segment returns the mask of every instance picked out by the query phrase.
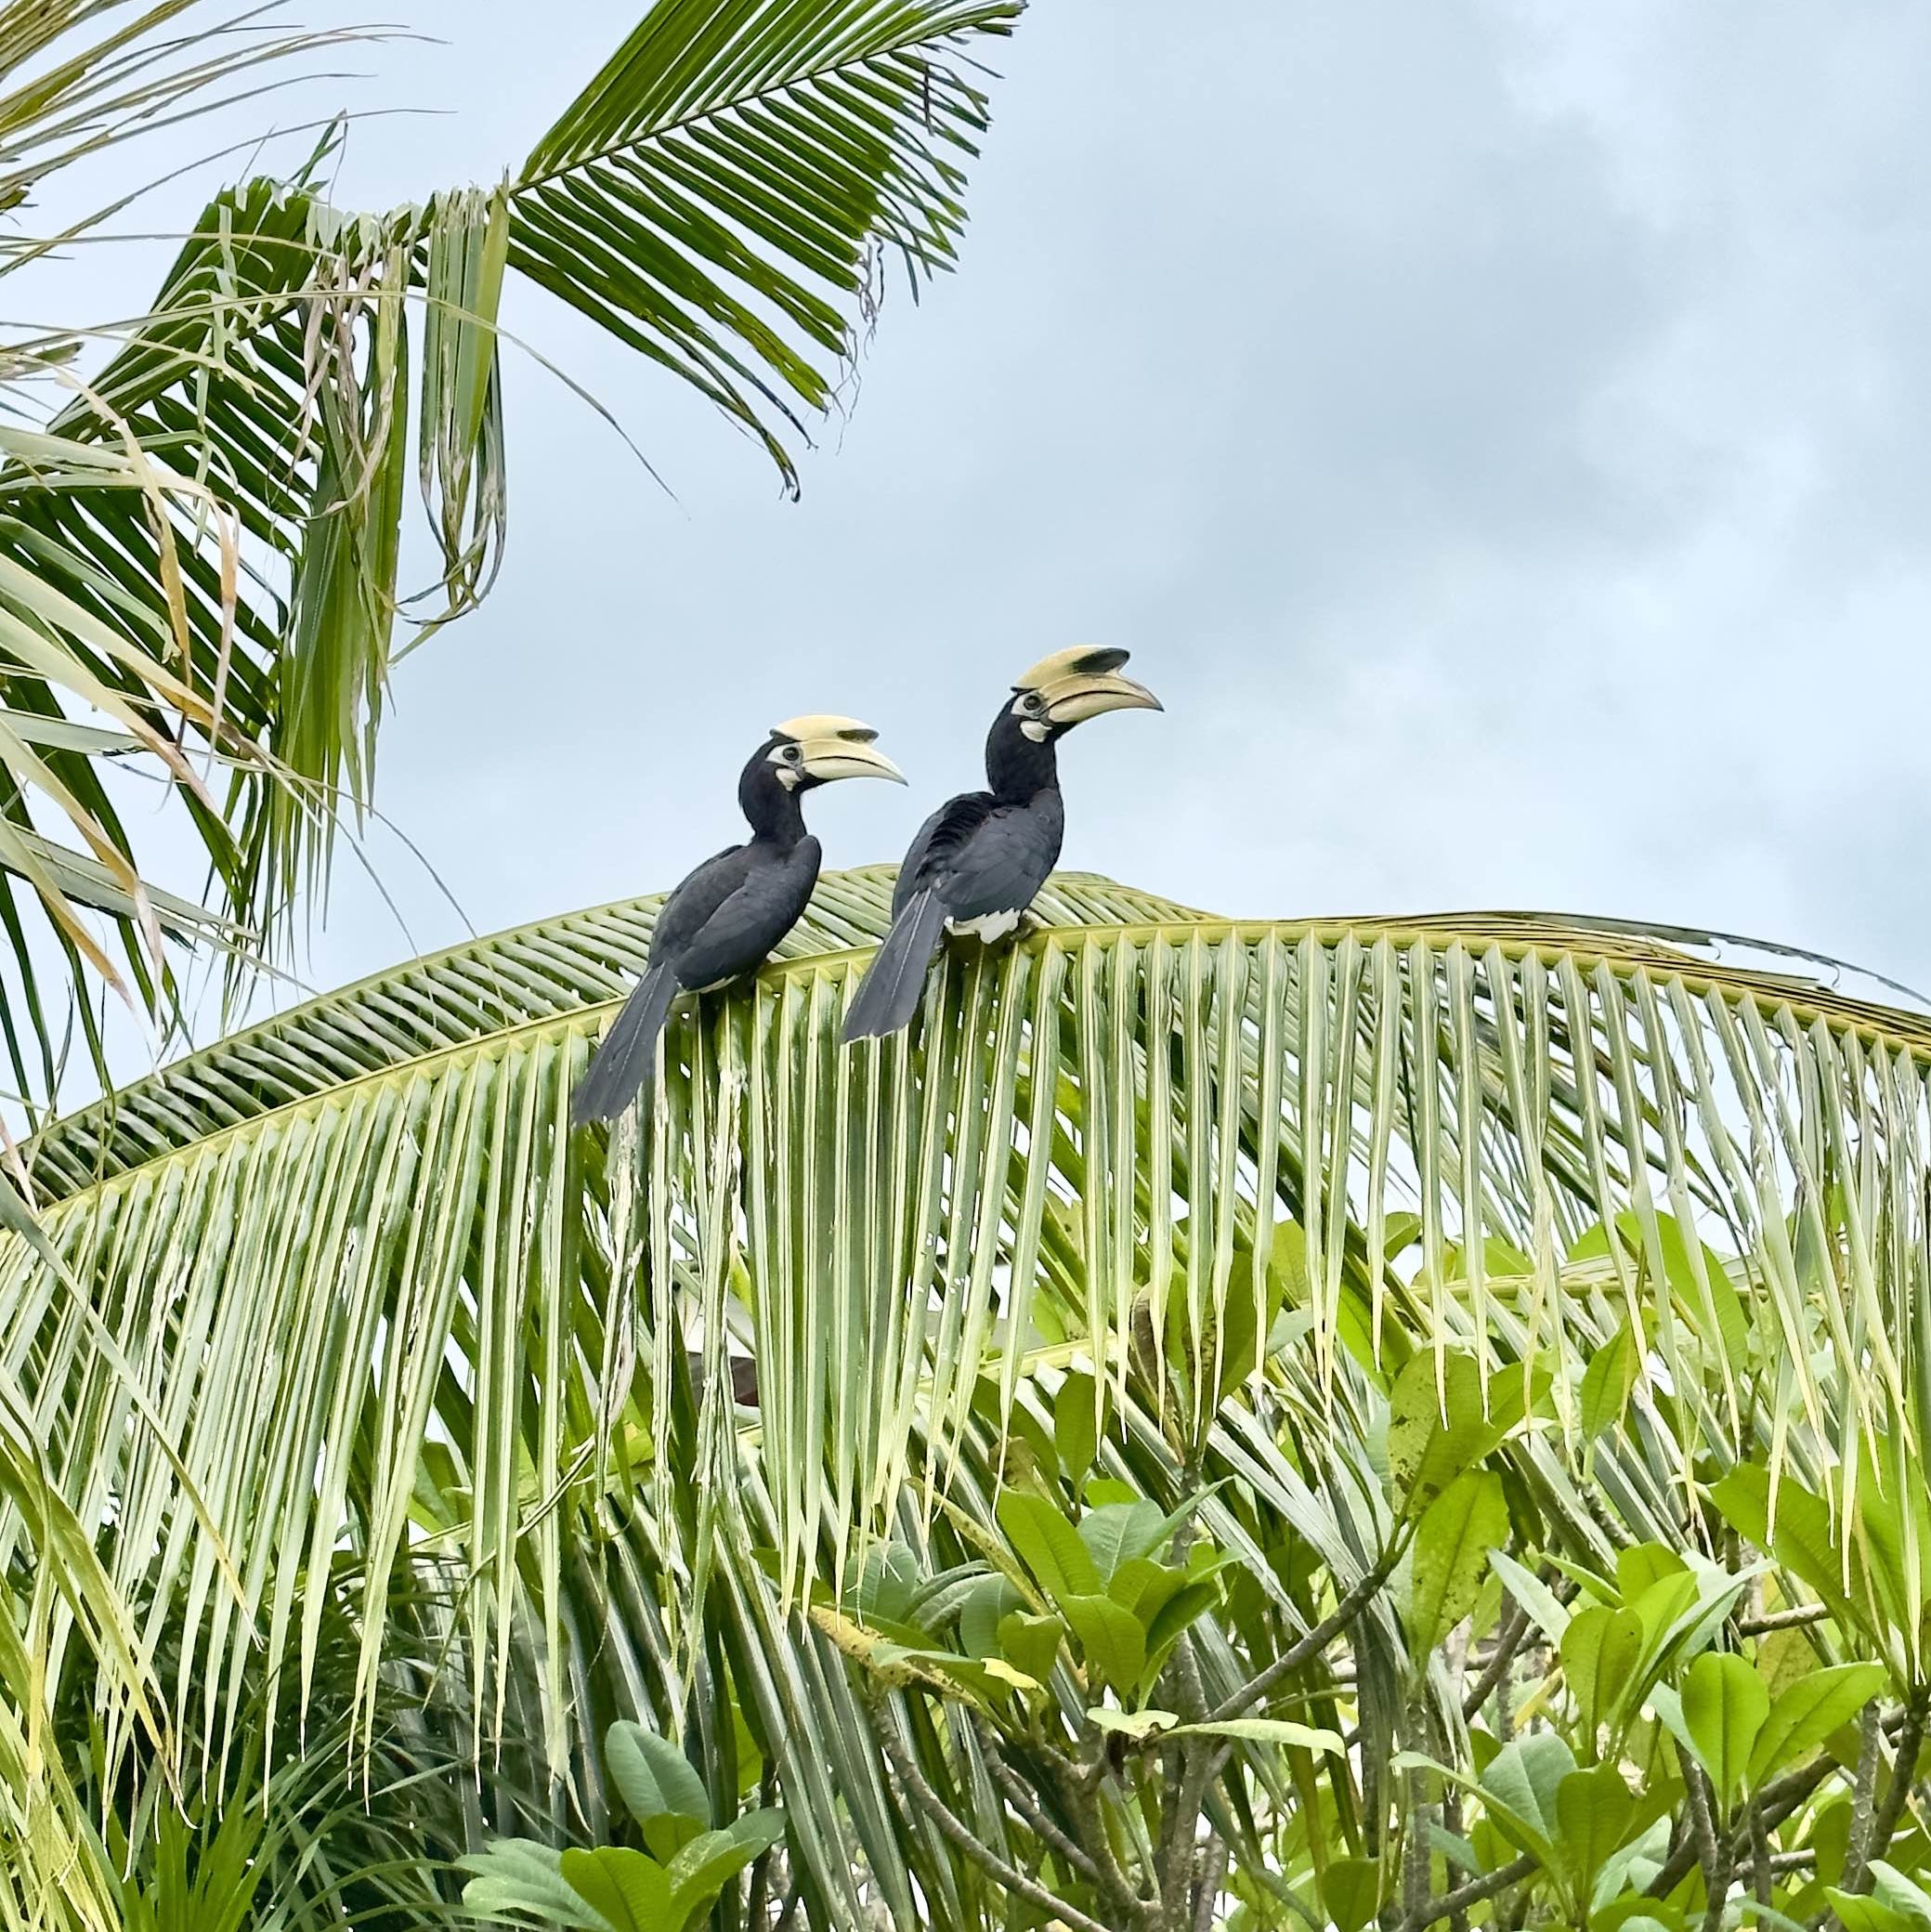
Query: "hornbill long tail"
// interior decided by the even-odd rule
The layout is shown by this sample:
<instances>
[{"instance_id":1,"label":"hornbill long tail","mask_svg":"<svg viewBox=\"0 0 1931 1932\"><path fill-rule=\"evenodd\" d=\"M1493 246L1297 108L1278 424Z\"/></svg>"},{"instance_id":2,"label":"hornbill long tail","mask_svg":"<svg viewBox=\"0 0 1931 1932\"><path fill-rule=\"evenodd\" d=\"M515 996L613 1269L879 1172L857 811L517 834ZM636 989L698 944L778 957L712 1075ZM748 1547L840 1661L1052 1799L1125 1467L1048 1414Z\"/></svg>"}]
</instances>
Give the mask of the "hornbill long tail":
<instances>
[{"instance_id":1,"label":"hornbill long tail","mask_svg":"<svg viewBox=\"0 0 1931 1932\"><path fill-rule=\"evenodd\" d=\"M909 1022L921 999L926 969L937 946L945 924L945 907L935 890L929 887L914 892L899 910L865 977L843 1025L842 1038L846 1042L894 1033Z\"/></svg>"},{"instance_id":2,"label":"hornbill long tail","mask_svg":"<svg viewBox=\"0 0 1931 1932\"><path fill-rule=\"evenodd\" d=\"M802 792L842 777L876 777L905 782L894 765L872 746L873 731L849 718L814 714L776 726L743 768L737 796L753 835L746 842L719 853L691 871L664 902L654 928L646 972L602 1043L572 1102L573 1125L617 1118L652 1081L659 1037L679 991L700 993L737 982L753 973L804 912L818 875L821 848L805 830L800 803Z\"/></svg>"},{"instance_id":3,"label":"hornbill long tail","mask_svg":"<svg viewBox=\"0 0 1931 1932\"><path fill-rule=\"evenodd\" d=\"M592 1064L577 1090L571 1106L572 1126L616 1119L650 1083L654 1071L657 1042L679 987L672 967L668 964L653 966L637 984L599 1047Z\"/></svg>"}]
</instances>

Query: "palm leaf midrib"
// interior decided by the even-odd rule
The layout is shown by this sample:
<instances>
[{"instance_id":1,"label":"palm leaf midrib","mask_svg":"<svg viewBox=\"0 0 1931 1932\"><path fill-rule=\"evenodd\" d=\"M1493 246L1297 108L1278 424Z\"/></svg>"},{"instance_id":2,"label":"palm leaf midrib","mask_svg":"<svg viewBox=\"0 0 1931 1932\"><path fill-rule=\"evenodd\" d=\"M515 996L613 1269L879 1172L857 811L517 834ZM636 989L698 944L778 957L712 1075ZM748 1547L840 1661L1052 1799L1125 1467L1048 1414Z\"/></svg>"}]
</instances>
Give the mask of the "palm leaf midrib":
<instances>
[{"instance_id":1,"label":"palm leaf midrib","mask_svg":"<svg viewBox=\"0 0 1931 1932\"><path fill-rule=\"evenodd\" d=\"M1589 971L1601 964L1618 974L1665 972L1694 992L1727 991L1768 1008L1788 1008L1802 1022L1821 1018L1902 1049L1931 1069L1931 1025L1918 1016L1816 988L1813 999L1797 999L1784 982L1652 948L1585 947L1574 943L1585 930L1546 928L1525 932L1520 919L1481 930L1472 919L1449 926L1455 915L1347 920L1233 920L1168 915L1134 920L1088 920L1050 923L1016 942L1030 950L1078 948L1093 940L1139 946L1164 940L1178 944L1333 943L1346 936L1399 945L1421 942L1439 951L1460 942L1497 946L1507 959L1560 952ZM150 1167L224 1144L230 1138L320 1105L340 1105L382 1082L402 1086L426 1072L476 1054L494 1058L529 1041L592 1035L602 1017L621 1006L628 989L598 1000L528 1016L391 1059L160 1146L61 1193L49 1206L60 1208L125 1182ZM783 985L799 976L833 974L870 956L870 944L823 948L768 961L756 975L760 986ZM395 978L385 973L362 984L375 989ZM164 1069L150 1079L163 1089L171 1075ZM555 921L516 932L555 930Z\"/></svg>"},{"instance_id":2,"label":"palm leaf midrib","mask_svg":"<svg viewBox=\"0 0 1931 1932\"><path fill-rule=\"evenodd\" d=\"M968 12L946 24L919 23L919 32L872 44L860 52L842 54L741 94L710 101L669 119L628 130L620 138L570 156L535 172L519 176L507 191L513 203L521 195L669 138L678 133L721 120L763 102L803 92L823 80L870 67L883 59L944 44L969 28L984 26L988 20L1014 18L1018 9L1007 0L992 0L992 4Z\"/></svg>"},{"instance_id":3,"label":"palm leaf midrib","mask_svg":"<svg viewBox=\"0 0 1931 1932\"><path fill-rule=\"evenodd\" d=\"M607 943L590 951L598 928L615 920L640 921L622 972L641 967L650 922L665 894L655 893L623 898L465 940L366 975L219 1039L53 1123L22 1147L29 1161L57 1151L69 1169L94 1167L90 1180L66 1181L43 1174L61 1199L237 1122L224 1121L189 1135L149 1109L200 1080L234 1088L247 1085L247 1068L233 1064L257 1048L272 1048L312 1028L332 1039L355 1029L358 1013L385 999L439 1001L460 996L438 982L445 973L496 977L505 956L525 946L571 952L610 973ZM864 941L849 946L812 942L808 925L834 923L879 936L889 921L890 865L828 870L799 933L806 946L783 954L773 964L864 949ZM1070 910L1103 896L1129 902L1142 915L1177 920L1207 917L1158 895L1138 893L1099 874L1073 870L1054 874L1041 905L1065 897ZM383 1068L474 1044L524 1025L603 1009L623 996L620 989L602 998L525 1015L504 1014L499 1026L468 1031L383 1062ZM116 1117L124 1116L137 1123L134 1129L167 1142L103 1172L96 1161L117 1139ZM285 1106L340 1087L339 1077L310 1087ZM1090 920L1049 915L1047 921L1062 932Z\"/></svg>"}]
</instances>

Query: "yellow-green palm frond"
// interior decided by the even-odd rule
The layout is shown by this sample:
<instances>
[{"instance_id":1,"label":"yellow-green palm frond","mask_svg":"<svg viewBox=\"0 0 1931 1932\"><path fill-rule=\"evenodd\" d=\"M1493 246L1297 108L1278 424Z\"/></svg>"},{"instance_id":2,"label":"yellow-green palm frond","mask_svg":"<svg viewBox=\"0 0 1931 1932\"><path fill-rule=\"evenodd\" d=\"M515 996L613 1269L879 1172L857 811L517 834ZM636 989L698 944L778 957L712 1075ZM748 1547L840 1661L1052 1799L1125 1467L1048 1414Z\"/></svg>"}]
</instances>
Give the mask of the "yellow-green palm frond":
<instances>
[{"instance_id":1,"label":"yellow-green palm frond","mask_svg":"<svg viewBox=\"0 0 1931 1932\"><path fill-rule=\"evenodd\" d=\"M569 1647L555 1618L610 1498L642 1491L662 1519L698 1480L694 1551L717 1547L744 1454L755 1457L777 1601L840 1570L866 1526L937 1505L960 1432L1004 1413L1044 1364L1078 1364L1156 1415L1177 1457L1244 1414L1254 1375L1320 1427L1418 1348L1473 1355L1495 1388L1531 1370L1556 1377L1548 1481L1579 1465L1585 1364L1626 1332L1634 1355L1630 1436L1596 1453L1652 1514L1755 1445L1841 1502L1848 1471L1907 1467L1926 1416L1924 1021L1795 980L1732 972L1663 942L1521 919L1308 924L1216 920L1099 881L1063 876L1041 900L1042 927L1008 950L952 952L907 1037L847 1051L836 1043L843 1004L888 912L888 874L828 875L811 914L750 992L673 1019L654 1123L603 1140L566 1130L568 1093L647 938L651 901L572 916L418 961L240 1035L43 1136L27 1153L48 1194L44 1224L93 1312L23 1244L0 1267L0 1320L57 1488L90 1528L114 1521L110 1573L150 1628L186 1609L190 1633L167 1695L182 1735L220 1750L244 1651L258 1642L299 1699L316 1636L302 1580L346 1542L363 1562L364 1692L382 1659L385 1593L399 1566L433 1560L459 1582L458 1634L479 1732L499 1728L515 1632L543 1629L544 1721L562 1748ZM728 1349L756 1357L760 1407L734 1417L725 1390ZM704 1422L672 1464L673 1390L688 1372Z\"/></svg>"}]
</instances>

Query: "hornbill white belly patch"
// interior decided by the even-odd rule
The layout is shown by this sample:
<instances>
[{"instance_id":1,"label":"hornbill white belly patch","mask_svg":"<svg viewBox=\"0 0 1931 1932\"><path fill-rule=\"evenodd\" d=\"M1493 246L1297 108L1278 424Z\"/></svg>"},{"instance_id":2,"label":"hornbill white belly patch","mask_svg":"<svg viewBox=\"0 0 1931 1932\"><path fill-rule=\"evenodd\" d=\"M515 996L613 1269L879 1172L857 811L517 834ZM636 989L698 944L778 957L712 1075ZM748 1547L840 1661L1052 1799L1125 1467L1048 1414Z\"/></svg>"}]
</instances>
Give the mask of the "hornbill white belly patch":
<instances>
[{"instance_id":1,"label":"hornbill white belly patch","mask_svg":"<svg viewBox=\"0 0 1931 1932\"><path fill-rule=\"evenodd\" d=\"M1015 908L961 920L947 919L946 926L955 934L974 937L985 943L997 941L1015 930L1024 916L1022 910Z\"/></svg>"}]
</instances>

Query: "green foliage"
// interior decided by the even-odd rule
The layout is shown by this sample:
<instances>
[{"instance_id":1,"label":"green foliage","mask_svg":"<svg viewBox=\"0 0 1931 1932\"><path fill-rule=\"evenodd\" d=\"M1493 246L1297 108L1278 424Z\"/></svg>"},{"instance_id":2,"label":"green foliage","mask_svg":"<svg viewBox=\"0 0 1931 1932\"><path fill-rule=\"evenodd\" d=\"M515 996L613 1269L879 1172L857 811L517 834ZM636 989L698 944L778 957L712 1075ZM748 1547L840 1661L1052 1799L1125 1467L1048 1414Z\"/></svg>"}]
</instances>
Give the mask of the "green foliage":
<instances>
[{"instance_id":1,"label":"green foliage","mask_svg":"<svg viewBox=\"0 0 1931 1932\"><path fill-rule=\"evenodd\" d=\"M779 1810L752 1809L716 1828L706 1785L684 1753L670 1741L631 1721L613 1724L606 1741L606 1765L648 1849L610 1845L560 1849L528 1839L499 1840L460 1861L470 1876L462 1895L467 1911L486 1920L514 1914L521 1921L586 1932L683 1932L703 1917L746 1869L780 1842L786 1826Z\"/></svg>"},{"instance_id":2,"label":"green foliage","mask_svg":"<svg viewBox=\"0 0 1931 1932\"><path fill-rule=\"evenodd\" d=\"M1629 1706L1632 1692L1638 1688L1638 1667L1644 1647L1645 1629L1641 1616L1624 1606L1598 1603L1588 1606L1571 1618L1559 1639L1559 1650L1568 1688L1574 1700L1593 1757L1596 1733L1605 1726L1613 1727Z\"/></svg>"},{"instance_id":3,"label":"green foliage","mask_svg":"<svg viewBox=\"0 0 1931 1932\"><path fill-rule=\"evenodd\" d=\"M1873 1885L1869 1895L1850 1894L1833 1886L1825 1887L1825 1895L1846 1932L1915 1932L1931 1924L1931 1895L1908 1876L1880 1860L1872 1865Z\"/></svg>"},{"instance_id":4,"label":"green foliage","mask_svg":"<svg viewBox=\"0 0 1931 1932\"><path fill-rule=\"evenodd\" d=\"M1070 1639L1075 1666L1093 1691L1111 1690L1130 1701L1144 1695L1190 1625L1218 1600L1217 1559L1206 1544L1192 1543L1182 1561L1158 1560L1194 1510L1191 1505L1169 1514L1147 1500L1100 1503L1070 1515L1053 1497L1008 1488L998 1497L996 1514L1014 1560L1008 1573L1022 1575L1037 1593L1040 1615L1005 1607L1017 1600L1009 1584L988 1573L960 1611L959 1638L967 1655L998 1657L1037 1685L1047 1679L1063 1634Z\"/></svg>"},{"instance_id":5,"label":"green foliage","mask_svg":"<svg viewBox=\"0 0 1931 1932\"><path fill-rule=\"evenodd\" d=\"M1747 1766L1768 1713L1768 1696L1760 1677L1746 1661L1732 1654L1705 1653L1694 1659L1685 1677L1678 1703L1690 1743L1709 1778L1726 1815L1742 1788Z\"/></svg>"},{"instance_id":6,"label":"green foliage","mask_svg":"<svg viewBox=\"0 0 1931 1932\"><path fill-rule=\"evenodd\" d=\"M1633 1330L1626 1326L1618 1328L1606 1345L1594 1355L1583 1376L1579 1422L1584 1437L1592 1440L1623 1421L1641 1361L1641 1346Z\"/></svg>"},{"instance_id":7,"label":"green foliage","mask_svg":"<svg viewBox=\"0 0 1931 1932\"><path fill-rule=\"evenodd\" d=\"M59 1561L45 1585L17 1567L14 1682L65 1644L64 1713L86 1667L146 1699L172 1757L221 1764L238 1656L281 1710L278 1758L324 1708L353 1723L338 1762L367 1747L361 1699L399 1677L411 1752L460 1744L472 1900L587 1928L708 1909L740 1932L894 1925L1162 1932L1335 1925L1671 1928L1732 1916L1766 1925L1908 1917L1931 1856L1921 1820L1925 1493L1913 1397L1922 1188L1896 1082L1931 1066L1917 1023L1691 967L1653 942L1512 923L1310 932L1203 921L1095 881L1056 881L1038 932L991 956L950 948L912 1036L845 1055L835 1031L855 947L886 917L888 879L829 877L810 918L760 985L672 1028L655 1118L610 1144L559 1130L571 1074L647 933L650 907L615 908L447 955L224 1046L32 1150L63 1191L47 1235L85 1302L24 1247L0 1272L0 1320L17 1338L7 1508ZM345 1673L309 1669L316 1563L354 1548ZM758 1405L737 1403L716 1337L756 1354ZM182 1634L157 1667L142 1639L159 1602ZM85 1346L91 1313L141 1388ZM150 1416L213 1420L159 1443ZM643 1733L599 1750L620 1712Z\"/></svg>"},{"instance_id":8,"label":"green foliage","mask_svg":"<svg viewBox=\"0 0 1931 1932\"><path fill-rule=\"evenodd\" d=\"M1772 1774L1790 1766L1825 1742L1880 1694L1885 1678L1880 1665L1852 1663L1814 1670L1781 1690L1771 1704L1753 1746L1747 1769L1748 1783L1756 1787Z\"/></svg>"},{"instance_id":9,"label":"green foliage","mask_svg":"<svg viewBox=\"0 0 1931 1932\"><path fill-rule=\"evenodd\" d=\"M905 1651L844 1644L881 1695L968 1706L991 1755L1043 1794L1098 1773L1101 1810L1066 1822L1090 1852L1152 1834L1131 1887L1160 1892L1185 1882L1160 1856L1158 1821L1190 1790L1189 1767L1243 1762L1252 1824L1228 1828L1243 1871L1229 1925L1254 1928L1312 1912L1337 1926L1366 1926L1385 1907L1387 1860L1406 1870L1417 1832L1444 1888L1494 1886L1526 1925L1689 1928L1710 1877L1693 1853L1687 1777L1704 1779L1714 1841L1730 1880L1770 1884L1758 1913L1769 1925L1823 1907L1844 1858L1828 1852L1832 1802L1781 1805L1774 1826L1752 1819L1791 1779L1841 1794L1856 1765L1846 1732L1887 1681L1879 1663L1779 1660L1787 1645L1828 1641L1828 1625L1807 1623L1750 1638L1739 1606L1774 1571L1742 1552L1726 1564L1691 1542L1647 1538L1603 1549L1585 1511L1551 1542L1553 1488L1521 1483L1532 1444L1560 1440L1555 1377L1531 1377L1525 1402L1487 1402L1472 1359L1417 1351L1392 1380L1383 1407L1385 1459L1369 1479L1381 1492L1385 1607L1401 1614L1400 1693L1383 1745L1394 1789L1418 1797L1376 1858L1359 1857L1376 1713L1363 1682L1346 1691L1311 1651L1298 1676L1279 1677L1283 1637L1259 1639L1253 1605L1293 1585L1295 1566L1272 1560L1259 1520L1215 1555L1205 1537L1226 1503L1203 1493L1176 1509L1068 1473L1060 1487L1003 1490L992 1512L1003 1539L985 1546L956 1614L960 1652L1010 1664L1012 1677L976 1680L937 1666L943 1650L916 1652L924 1669L904 1677ZM1401 1745L1452 1643L1473 1658L1482 1644L1505 1643L1500 1735L1475 1711L1466 1759ZM1187 1712L1192 1690L1161 1625L1171 1608L1194 1662L1236 1654L1266 1698ZM1066 1907L1102 1924L1108 1899L1046 1843L1037 1870ZM1762 1489L1742 1464L1699 1502L1700 1536L1719 1545L1728 1516ZM1888 1925L1905 1895L1872 1863L1841 1924ZM1372 1596L1334 1634L1358 1662L1374 1655ZM913 1547L896 1544L875 1569L901 1579L897 1602L912 1595ZM1456 1793L1461 1832L1445 1829L1421 1794ZM1585 1443L1617 1445L1625 1413L1619 1407ZM1816 1844L1779 1878L1781 1839ZM1279 1708L1298 1697L1339 1718L1324 1724ZM1508 1599L1520 1605L1520 1634L1507 1638ZM1283 1635L1317 1620L1318 1597ZM1752 1863L1759 1833L1770 1865Z\"/></svg>"},{"instance_id":10,"label":"green foliage","mask_svg":"<svg viewBox=\"0 0 1931 1932\"><path fill-rule=\"evenodd\" d=\"M1094 1378L1085 1372L1069 1374L1063 1382L1054 1403L1054 1444L1058 1472L1072 1487L1076 1500L1081 1492L1092 1464L1099 1439L1098 1406L1100 1396Z\"/></svg>"},{"instance_id":11,"label":"green foliage","mask_svg":"<svg viewBox=\"0 0 1931 1932\"><path fill-rule=\"evenodd\" d=\"M658 1859L667 1860L711 1824L711 1802L703 1782L678 1746L632 1722L614 1724L606 1739L606 1760L610 1778L643 1833L646 1848Z\"/></svg>"},{"instance_id":12,"label":"green foliage","mask_svg":"<svg viewBox=\"0 0 1931 1932\"><path fill-rule=\"evenodd\" d=\"M1491 1387L1484 1382L1476 1361L1464 1353L1417 1353L1411 1357L1393 1383L1388 1434L1388 1460L1392 1478L1408 1511L1426 1510L1448 1487L1493 1452L1524 1416L1521 1378L1510 1377Z\"/></svg>"},{"instance_id":13,"label":"green foliage","mask_svg":"<svg viewBox=\"0 0 1931 1932\"><path fill-rule=\"evenodd\" d=\"M1492 1471L1466 1469L1444 1487L1422 1513L1415 1537L1408 1618L1411 1649L1417 1657L1426 1657L1471 1610L1490 1567L1490 1551L1507 1541L1509 1529L1508 1509L1500 1476Z\"/></svg>"}]
</instances>

